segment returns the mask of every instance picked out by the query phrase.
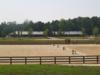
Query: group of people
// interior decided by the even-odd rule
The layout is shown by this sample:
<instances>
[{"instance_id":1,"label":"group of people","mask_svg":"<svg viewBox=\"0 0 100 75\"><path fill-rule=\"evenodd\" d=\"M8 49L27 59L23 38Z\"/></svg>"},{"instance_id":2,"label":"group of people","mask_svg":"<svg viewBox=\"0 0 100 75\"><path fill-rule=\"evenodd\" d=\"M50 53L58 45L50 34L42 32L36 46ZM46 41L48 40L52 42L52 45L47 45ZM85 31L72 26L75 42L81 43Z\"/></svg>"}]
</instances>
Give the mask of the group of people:
<instances>
[{"instance_id":1,"label":"group of people","mask_svg":"<svg viewBox=\"0 0 100 75\"><path fill-rule=\"evenodd\" d=\"M72 50L72 55L73 55L77 54L76 50ZM61 48L64 50L66 50L66 47L64 46ZM59 44L57 44L57 48L59 48ZM55 46L55 44L52 45Z\"/></svg>"},{"instance_id":2,"label":"group of people","mask_svg":"<svg viewBox=\"0 0 100 75\"><path fill-rule=\"evenodd\" d=\"M78 54L76 52L76 50L72 50L72 55Z\"/></svg>"},{"instance_id":3,"label":"group of people","mask_svg":"<svg viewBox=\"0 0 100 75\"><path fill-rule=\"evenodd\" d=\"M64 50L67 48L64 46L61 48ZM59 48L59 44L57 44L57 48ZM55 44L52 45L55 46Z\"/></svg>"}]
</instances>

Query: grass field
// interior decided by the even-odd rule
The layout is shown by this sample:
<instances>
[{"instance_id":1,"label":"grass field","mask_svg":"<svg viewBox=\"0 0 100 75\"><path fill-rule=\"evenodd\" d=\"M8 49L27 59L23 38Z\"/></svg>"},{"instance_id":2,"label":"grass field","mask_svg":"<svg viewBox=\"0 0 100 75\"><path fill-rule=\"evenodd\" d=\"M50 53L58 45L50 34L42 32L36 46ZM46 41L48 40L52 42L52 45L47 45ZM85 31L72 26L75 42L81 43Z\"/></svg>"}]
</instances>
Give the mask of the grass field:
<instances>
[{"instance_id":1,"label":"grass field","mask_svg":"<svg viewBox=\"0 0 100 75\"><path fill-rule=\"evenodd\" d=\"M87 67L83 66L85 67L77 66L78 67L74 66L67 66L53 65L1 65L0 68L0 75L100 75L100 67Z\"/></svg>"},{"instance_id":2,"label":"grass field","mask_svg":"<svg viewBox=\"0 0 100 75\"><path fill-rule=\"evenodd\" d=\"M46 38L42 37L38 37L36 38L0 38L0 44L53 44L51 43L60 44L64 44L65 42L65 40L59 40L61 39L53 40Z\"/></svg>"},{"instance_id":3,"label":"grass field","mask_svg":"<svg viewBox=\"0 0 100 75\"><path fill-rule=\"evenodd\" d=\"M0 38L0 44L69 44L68 41L69 39L70 41L70 43L73 44L100 44L100 38L98 37L94 38L88 37L50 37L52 38L48 37L33 37L31 38ZM66 40L68 42L65 42L65 38ZM53 38L55 39L52 39Z\"/></svg>"}]
</instances>

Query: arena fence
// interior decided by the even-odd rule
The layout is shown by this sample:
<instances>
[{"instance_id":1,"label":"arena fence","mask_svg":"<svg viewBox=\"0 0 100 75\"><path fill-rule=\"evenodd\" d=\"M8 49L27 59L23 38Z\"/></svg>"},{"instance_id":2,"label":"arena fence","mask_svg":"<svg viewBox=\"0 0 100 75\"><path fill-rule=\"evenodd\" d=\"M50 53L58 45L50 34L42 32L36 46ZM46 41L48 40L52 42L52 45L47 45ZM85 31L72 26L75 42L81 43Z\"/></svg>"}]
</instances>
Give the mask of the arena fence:
<instances>
[{"instance_id":1,"label":"arena fence","mask_svg":"<svg viewBox=\"0 0 100 75\"><path fill-rule=\"evenodd\" d=\"M26 56L28 57L24 56L15 56L17 57L13 56L15 57L0 57L0 64L100 64L100 56Z\"/></svg>"}]
</instances>

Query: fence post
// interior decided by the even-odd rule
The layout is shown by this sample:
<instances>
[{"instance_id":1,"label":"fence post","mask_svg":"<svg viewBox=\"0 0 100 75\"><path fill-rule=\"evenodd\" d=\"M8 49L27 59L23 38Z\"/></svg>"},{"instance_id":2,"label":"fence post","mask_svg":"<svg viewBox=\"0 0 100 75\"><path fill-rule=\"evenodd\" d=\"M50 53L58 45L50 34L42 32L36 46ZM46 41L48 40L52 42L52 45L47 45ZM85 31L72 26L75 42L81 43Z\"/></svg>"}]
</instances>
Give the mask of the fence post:
<instances>
[{"instance_id":1,"label":"fence post","mask_svg":"<svg viewBox=\"0 0 100 75\"><path fill-rule=\"evenodd\" d=\"M99 56L97 56L97 64L99 64Z\"/></svg>"},{"instance_id":2,"label":"fence post","mask_svg":"<svg viewBox=\"0 0 100 75\"><path fill-rule=\"evenodd\" d=\"M69 56L69 64L71 64L71 56Z\"/></svg>"},{"instance_id":3,"label":"fence post","mask_svg":"<svg viewBox=\"0 0 100 75\"><path fill-rule=\"evenodd\" d=\"M12 57L10 57L10 65L12 65Z\"/></svg>"},{"instance_id":4,"label":"fence post","mask_svg":"<svg viewBox=\"0 0 100 75\"><path fill-rule=\"evenodd\" d=\"M54 57L54 64L56 64L56 57Z\"/></svg>"},{"instance_id":5,"label":"fence post","mask_svg":"<svg viewBox=\"0 0 100 75\"><path fill-rule=\"evenodd\" d=\"M25 64L27 64L27 57L25 57Z\"/></svg>"},{"instance_id":6,"label":"fence post","mask_svg":"<svg viewBox=\"0 0 100 75\"><path fill-rule=\"evenodd\" d=\"M83 64L85 64L85 56L83 56Z\"/></svg>"},{"instance_id":7,"label":"fence post","mask_svg":"<svg viewBox=\"0 0 100 75\"><path fill-rule=\"evenodd\" d=\"M42 63L42 59L41 58L43 57L40 57L40 66Z\"/></svg>"}]
</instances>

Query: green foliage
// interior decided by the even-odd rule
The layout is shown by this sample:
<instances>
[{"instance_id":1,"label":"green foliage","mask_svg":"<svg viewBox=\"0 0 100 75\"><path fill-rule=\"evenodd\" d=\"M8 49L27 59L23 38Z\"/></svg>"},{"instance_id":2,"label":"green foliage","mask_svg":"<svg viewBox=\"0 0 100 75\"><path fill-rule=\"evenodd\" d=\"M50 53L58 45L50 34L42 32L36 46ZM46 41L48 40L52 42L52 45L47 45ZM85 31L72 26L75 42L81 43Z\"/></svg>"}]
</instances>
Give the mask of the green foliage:
<instances>
[{"instance_id":1,"label":"green foliage","mask_svg":"<svg viewBox=\"0 0 100 75\"><path fill-rule=\"evenodd\" d=\"M44 32L44 35L47 37L49 33L49 30L47 28Z\"/></svg>"},{"instance_id":2,"label":"green foliage","mask_svg":"<svg viewBox=\"0 0 100 75\"><path fill-rule=\"evenodd\" d=\"M85 34L86 36L85 28L81 28L81 30L84 36Z\"/></svg>"},{"instance_id":3,"label":"green foliage","mask_svg":"<svg viewBox=\"0 0 100 75\"><path fill-rule=\"evenodd\" d=\"M99 34L99 28L98 27L94 27L93 30L93 35L96 36Z\"/></svg>"},{"instance_id":4,"label":"green foliage","mask_svg":"<svg viewBox=\"0 0 100 75\"><path fill-rule=\"evenodd\" d=\"M100 17L95 17L95 16L91 18L87 17L80 17L72 19L64 20L66 19L57 20L53 20L55 21L45 23L40 21L35 23L34 23L31 21L26 20L25 22L21 24L17 24L16 22L9 22L5 23L7 22L2 22L0 25L0 37L5 37L11 33L16 32L14 31L18 31L19 32L18 36L21 37L22 30L23 31L27 31L31 32L31 30L38 31L46 31L47 28L49 32L48 33L49 35L47 36L51 36L54 34L51 32L55 31L59 32L58 34L62 36L64 34L61 32L66 31L81 31L85 34L83 35L96 35L100 33Z\"/></svg>"},{"instance_id":5,"label":"green foliage","mask_svg":"<svg viewBox=\"0 0 100 75\"><path fill-rule=\"evenodd\" d=\"M33 30L32 28L29 28L28 33L29 37L31 37Z\"/></svg>"}]
</instances>

